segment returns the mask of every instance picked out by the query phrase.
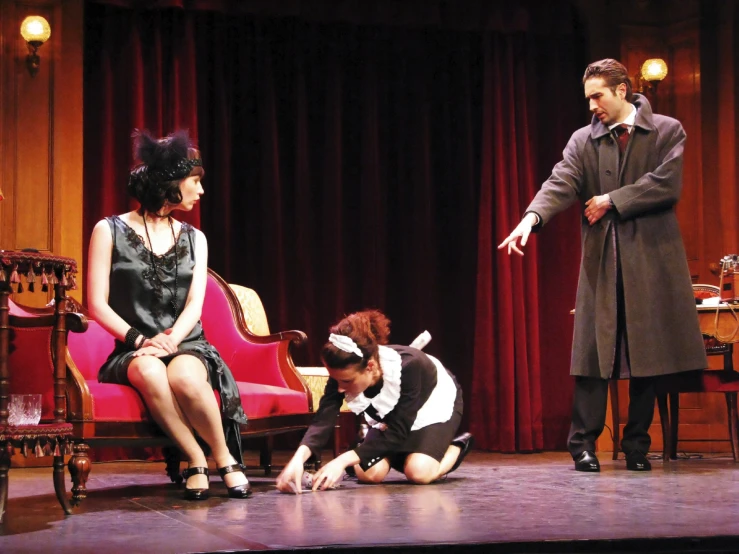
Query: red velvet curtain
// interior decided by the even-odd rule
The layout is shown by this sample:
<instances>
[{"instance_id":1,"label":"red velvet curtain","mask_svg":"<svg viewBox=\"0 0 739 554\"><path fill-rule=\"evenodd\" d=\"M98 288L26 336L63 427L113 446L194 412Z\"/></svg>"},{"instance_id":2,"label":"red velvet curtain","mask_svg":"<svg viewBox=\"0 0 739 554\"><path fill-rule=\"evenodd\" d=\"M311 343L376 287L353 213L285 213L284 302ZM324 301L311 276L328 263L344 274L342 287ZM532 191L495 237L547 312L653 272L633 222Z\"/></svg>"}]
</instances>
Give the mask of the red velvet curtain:
<instances>
[{"instance_id":1,"label":"red velvet curtain","mask_svg":"<svg viewBox=\"0 0 739 554\"><path fill-rule=\"evenodd\" d=\"M577 85L580 62L574 54L578 40L561 5L540 18L558 17L557 35L540 34L538 20L524 10L489 10L490 3L478 2L460 23L446 2L417 3L416 20L407 12L402 25L383 11L331 11L352 2L312 2L322 8L309 12L293 3L290 17L260 14L233 3L177 2L179 9L142 10L120 1L116 5L88 3L86 17L85 90L85 236L102 216L128 210L125 183L131 162L130 133L136 127L162 134L187 126L201 147L206 171L204 200L190 221L204 229L210 248L209 265L230 281L253 287L262 297L272 329L300 328L310 335L309 345L295 352L299 365L315 364L329 325L348 312L369 307L381 308L393 320L393 341L406 344L425 328L435 337L427 349L455 372L465 391L467 424L477 434L479 447L504 451L527 451L563 447L562 430L570 404L569 355L557 349L572 336L567 307L574 304L574 286L560 287L556 313L546 311L549 291L540 276L546 274L558 281L579 258L577 228L570 226L546 249L534 238L525 259L509 259L494 248L511 229L556 158L549 144L565 145L566 131L543 137L538 130L565 121L569 133L579 117L555 102L582 102L578 87L552 87L553 81ZM542 346L547 345L561 358L551 361ZM404 3L377 3L386 8Z\"/></svg>"}]
</instances>

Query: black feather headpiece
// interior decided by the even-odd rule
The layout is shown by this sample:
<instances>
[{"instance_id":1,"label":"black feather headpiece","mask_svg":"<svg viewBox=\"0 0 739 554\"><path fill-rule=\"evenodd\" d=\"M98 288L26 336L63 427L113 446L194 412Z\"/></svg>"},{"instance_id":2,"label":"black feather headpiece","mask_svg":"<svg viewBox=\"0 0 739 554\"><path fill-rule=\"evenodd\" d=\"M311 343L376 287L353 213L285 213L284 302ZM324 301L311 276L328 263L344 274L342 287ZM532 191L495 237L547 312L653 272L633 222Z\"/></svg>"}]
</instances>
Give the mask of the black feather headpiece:
<instances>
[{"instance_id":1,"label":"black feather headpiece","mask_svg":"<svg viewBox=\"0 0 739 554\"><path fill-rule=\"evenodd\" d=\"M135 130L133 135L134 141L134 156L146 169L147 177L151 180L161 182L180 180L186 178L194 167L202 166L202 160L198 158L188 158L189 151L193 148L187 130L179 130L164 138L160 139L153 138L147 131ZM133 171L141 171L141 165Z\"/></svg>"}]
</instances>

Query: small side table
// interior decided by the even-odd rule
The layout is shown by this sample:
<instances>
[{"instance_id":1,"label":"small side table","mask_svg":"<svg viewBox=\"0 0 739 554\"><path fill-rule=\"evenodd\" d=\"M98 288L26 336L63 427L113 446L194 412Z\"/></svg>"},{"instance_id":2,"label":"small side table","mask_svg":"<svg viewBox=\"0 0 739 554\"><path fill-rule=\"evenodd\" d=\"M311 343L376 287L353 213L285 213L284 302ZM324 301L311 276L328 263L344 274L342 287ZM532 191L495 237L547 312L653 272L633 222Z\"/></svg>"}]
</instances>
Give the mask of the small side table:
<instances>
[{"instance_id":1,"label":"small side table","mask_svg":"<svg viewBox=\"0 0 739 554\"><path fill-rule=\"evenodd\" d=\"M36 252L0 251L0 524L4 516L8 493L8 475L10 467L10 457L18 447L26 456L30 450L36 455L54 455L53 477L56 495L65 513L72 514L72 509L65 489L64 470L64 454L69 452L72 446L73 426L66 422L66 342L67 324L66 319L67 303L66 290L76 288L75 279L78 265L74 259ZM8 364L10 348L10 330L9 296L15 289L20 293L23 289L23 276L29 291L33 292L37 287L47 291L50 286L54 288L54 314L35 317L13 319L21 326L34 324L53 327L51 344L54 367L54 419L51 423L15 426L8 424L8 406L11 375Z\"/></svg>"}]
</instances>

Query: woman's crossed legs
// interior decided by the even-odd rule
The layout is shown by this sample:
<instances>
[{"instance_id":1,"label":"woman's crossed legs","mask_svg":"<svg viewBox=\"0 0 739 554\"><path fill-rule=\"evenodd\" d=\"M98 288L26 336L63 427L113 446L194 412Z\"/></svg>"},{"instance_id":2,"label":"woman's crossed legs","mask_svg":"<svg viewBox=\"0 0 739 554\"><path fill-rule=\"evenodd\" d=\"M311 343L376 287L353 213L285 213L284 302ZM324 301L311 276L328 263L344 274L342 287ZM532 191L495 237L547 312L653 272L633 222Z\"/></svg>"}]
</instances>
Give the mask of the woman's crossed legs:
<instances>
[{"instance_id":1,"label":"woman's crossed legs","mask_svg":"<svg viewBox=\"0 0 739 554\"><path fill-rule=\"evenodd\" d=\"M207 379L207 371L201 360L195 356L185 354L176 356L167 366L160 358L153 356L134 357L128 368L128 378L133 387L141 394L152 417L161 428L179 447L189 462L189 467L207 467L206 456L197 441L193 430L209 445L217 467L225 467L237 463L229 451L226 443L219 409L211 387ZM225 474L224 481L227 487L247 484L247 479L241 471ZM187 479L192 488L207 489L207 475L197 474Z\"/></svg>"}]
</instances>

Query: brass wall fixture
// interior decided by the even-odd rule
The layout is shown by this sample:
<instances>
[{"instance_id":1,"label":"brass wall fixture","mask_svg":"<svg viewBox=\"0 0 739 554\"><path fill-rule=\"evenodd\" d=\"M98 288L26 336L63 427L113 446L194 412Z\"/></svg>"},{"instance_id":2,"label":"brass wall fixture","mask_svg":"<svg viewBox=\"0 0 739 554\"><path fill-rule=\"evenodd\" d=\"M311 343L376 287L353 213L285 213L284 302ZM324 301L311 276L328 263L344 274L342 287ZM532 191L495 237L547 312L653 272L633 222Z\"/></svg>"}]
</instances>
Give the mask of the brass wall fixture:
<instances>
[{"instance_id":1,"label":"brass wall fixture","mask_svg":"<svg viewBox=\"0 0 739 554\"><path fill-rule=\"evenodd\" d=\"M51 32L49 23L44 17L36 15L32 15L27 17L22 21L20 30L22 36L26 41L29 53L26 58L26 64L30 74L33 77L38 73L40 65L40 58L37 53L38 48L47 41L50 37Z\"/></svg>"},{"instance_id":2,"label":"brass wall fixture","mask_svg":"<svg viewBox=\"0 0 739 554\"><path fill-rule=\"evenodd\" d=\"M667 64L663 59L657 58L653 58L645 61L642 65L636 79L638 92L642 93L647 92L656 93L658 85L666 76L668 72Z\"/></svg>"}]
</instances>

